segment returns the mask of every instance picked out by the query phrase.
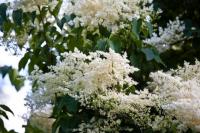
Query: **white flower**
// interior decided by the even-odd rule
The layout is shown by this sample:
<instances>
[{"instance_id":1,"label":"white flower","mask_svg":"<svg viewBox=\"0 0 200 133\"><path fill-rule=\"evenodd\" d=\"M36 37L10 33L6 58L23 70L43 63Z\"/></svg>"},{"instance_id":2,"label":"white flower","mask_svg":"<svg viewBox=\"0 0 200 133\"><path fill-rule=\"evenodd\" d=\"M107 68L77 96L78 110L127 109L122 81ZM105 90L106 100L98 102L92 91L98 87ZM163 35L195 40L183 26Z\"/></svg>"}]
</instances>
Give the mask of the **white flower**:
<instances>
[{"instance_id":1,"label":"white flower","mask_svg":"<svg viewBox=\"0 0 200 133\"><path fill-rule=\"evenodd\" d=\"M185 63L184 67L180 67L176 70L172 70L166 73L162 72L158 72L150 74L154 82L150 83L151 88L152 87L157 88L157 91L159 96L162 101L161 103L161 107L169 114L175 117L184 124L189 127L196 129L199 133L200 121L200 66L200 62L196 60L195 65L189 65L189 63Z\"/></svg>"},{"instance_id":2,"label":"white flower","mask_svg":"<svg viewBox=\"0 0 200 133\"><path fill-rule=\"evenodd\" d=\"M101 25L108 28L109 29L116 31L116 27L120 28L121 23L120 25L117 23L121 22L132 21L132 20L135 16L139 16L139 17L148 15L153 9L152 7L148 7L144 6L148 3L150 3L153 1L145 0L74 0L70 0L66 8L66 14L75 14L76 18L74 20L75 26L79 27L81 23L81 26L86 26L89 28L87 29L92 29L96 28L100 25Z\"/></svg>"},{"instance_id":3,"label":"white flower","mask_svg":"<svg viewBox=\"0 0 200 133\"><path fill-rule=\"evenodd\" d=\"M34 72L32 79L38 80L41 88L44 88L38 90L33 93L32 98L37 107L44 105L55 99L55 94L58 96L67 94L73 97L81 103L81 106L97 110L103 115L108 117L109 121L110 120L121 114L125 115L130 118L130 120L142 126L148 126L148 122L152 121L152 116L150 115L150 111L151 107L156 106L155 100L159 97L155 94L152 94L146 89L142 91L136 91L135 94L128 94L128 95L124 92L126 88L123 87L130 87L137 84L129 75L129 74L133 73L139 69L129 65L129 61L126 54L122 56L110 49L109 53L100 51L92 52L87 55L80 52L79 50L75 49L74 52L63 53L64 60L56 65L51 67L51 72L44 74Z\"/></svg>"},{"instance_id":4,"label":"white flower","mask_svg":"<svg viewBox=\"0 0 200 133\"><path fill-rule=\"evenodd\" d=\"M161 27L159 27L159 31L158 35L155 33L153 33L152 37L143 41L146 43L152 45L156 47L160 53L161 53L169 49L173 43L174 43L184 38L184 34L183 31L185 30L185 26L182 21L180 21L177 17L175 21L169 21L169 23L168 23L166 28L164 29Z\"/></svg>"},{"instance_id":5,"label":"white flower","mask_svg":"<svg viewBox=\"0 0 200 133\"><path fill-rule=\"evenodd\" d=\"M51 72L44 74L39 73L34 74L33 79L37 79L39 81L39 85L44 88L44 95L43 101L45 98L47 102L54 97L55 93L62 94L70 94L74 95L78 91L83 92L86 96L86 94L90 94L98 92L105 93L111 90L115 88L113 87L120 86L122 89L124 85L132 86L138 84L128 76L129 74L139 70L129 65L129 60L126 59L126 56L121 56L120 54L116 53L111 49L109 53L98 51L89 53L89 55L84 54L76 49L74 50L76 51L63 54L64 60L56 65L51 67Z\"/></svg>"},{"instance_id":6,"label":"white flower","mask_svg":"<svg viewBox=\"0 0 200 133\"><path fill-rule=\"evenodd\" d=\"M56 0L52 0L51 2L48 0L15 0L13 6L14 9L22 8L24 12L27 12L38 11L38 6L46 6L48 5L50 7L56 7L54 6L58 3L57 2Z\"/></svg>"}]
</instances>

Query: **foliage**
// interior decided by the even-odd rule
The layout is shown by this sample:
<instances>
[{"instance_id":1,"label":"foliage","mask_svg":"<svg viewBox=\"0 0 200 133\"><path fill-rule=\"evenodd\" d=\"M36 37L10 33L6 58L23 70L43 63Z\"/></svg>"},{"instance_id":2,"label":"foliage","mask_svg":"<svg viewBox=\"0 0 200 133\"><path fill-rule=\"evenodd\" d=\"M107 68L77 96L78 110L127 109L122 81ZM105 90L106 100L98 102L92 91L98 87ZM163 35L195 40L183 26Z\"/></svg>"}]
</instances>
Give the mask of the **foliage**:
<instances>
[{"instance_id":1,"label":"foliage","mask_svg":"<svg viewBox=\"0 0 200 133\"><path fill-rule=\"evenodd\" d=\"M184 61L193 62L195 61L194 57L200 59L199 52L200 31L199 19L200 15L199 5L200 4L198 0L178 0L171 2L167 0L154 0L154 4L155 8L161 8L163 12L160 15L160 19L156 21L161 27L165 27L166 23L166 21L170 20L174 20L177 17L184 21L186 29L185 28L184 34L186 35L186 39L183 40L185 41L177 41L178 44L182 43L184 44L181 50L169 50L166 52L161 54L161 57L163 61L167 64L168 68L168 70L171 68L176 68L179 64L183 65ZM180 57L178 58L170 58L172 57Z\"/></svg>"},{"instance_id":2,"label":"foliage","mask_svg":"<svg viewBox=\"0 0 200 133\"><path fill-rule=\"evenodd\" d=\"M166 72L159 71L151 74L153 81L154 82L150 83L150 87L155 88L157 88L161 101L163 102L162 107L167 112L171 115L175 117L186 125L185 130L188 127L192 128L198 132L199 132L199 121L200 121L198 116L199 114L199 101L198 103L199 97L199 88L200 69L199 68L200 62L196 60L194 65L188 64L190 63L185 62L183 67L178 66L178 69L174 70L173 69L165 73Z\"/></svg>"},{"instance_id":3,"label":"foliage","mask_svg":"<svg viewBox=\"0 0 200 133\"><path fill-rule=\"evenodd\" d=\"M16 90L19 90L24 84L24 79L25 81L24 77L23 77L20 75L19 75L18 71L10 66L4 66L0 67L0 72L2 76L3 79L8 73L10 81L12 85L14 85Z\"/></svg>"},{"instance_id":4,"label":"foliage","mask_svg":"<svg viewBox=\"0 0 200 133\"><path fill-rule=\"evenodd\" d=\"M10 108L5 105L0 104L0 132L3 133L16 133L14 130L8 131L7 130L4 126L4 123L2 118L9 119L6 112L8 112L14 115L14 114L10 109Z\"/></svg>"},{"instance_id":5,"label":"foliage","mask_svg":"<svg viewBox=\"0 0 200 133\"><path fill-rule=\"evenodd\" d=\"M16 32L15 38L19 46L22 50L25 46L26 48L25 44L28 40L29 44L26 53L19 63L19 70L25 67L26 63L30 74L33 70L35 65L39 66L39 68L45 72L48 72L48 66L55 65L56 61L56 57L65 51L74 50L75 47L82 51L88 52L90 51L99 50L108 51L109 47L120 53L126 51L130 60L132 64L141 69L137 77L139 81L144 81L148 79L148 75L150 71L157 70L162 63L163 63L155 49L150 46L143 45L142 39L151 35L152 33L152 28L151 23L146 21L142 19L135 19L127 25L130 25L125 29L123 29L115 33L111 33L106 27L101 26L94 32L88 31L83 28L85 27L74 27L69 25L69 30L65 30L65 25L74 18L73 15L64 15L63 17L59 17L56 15L59 9L61 0L53 10L47 6L43 6L39 7L38 11L28 12L24 12L20 9L14 10L12 16L13 21L6 16L6 9L8 8L6 4L1 4L5 6L5 8L2 8L2 15L1 28L4 34L4 39L9 38L11 32ZM49 20L47 19L52 18L55 21ZM31 38L26 38L31 35Z\"/></svg>"}]
</instances>

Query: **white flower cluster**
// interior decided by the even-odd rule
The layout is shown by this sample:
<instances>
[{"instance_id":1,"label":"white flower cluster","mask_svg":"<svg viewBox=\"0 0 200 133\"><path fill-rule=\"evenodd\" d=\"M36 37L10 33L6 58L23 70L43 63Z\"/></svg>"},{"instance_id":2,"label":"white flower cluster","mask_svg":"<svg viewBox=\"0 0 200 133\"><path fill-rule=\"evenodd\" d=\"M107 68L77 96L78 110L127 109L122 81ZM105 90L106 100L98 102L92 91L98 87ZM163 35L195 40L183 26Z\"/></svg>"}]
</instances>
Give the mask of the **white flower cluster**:
<instances>
[{"instance_id":1,"label":"white flower cluster","mask_svg":"<svg viewBox=\"0 0 200 133\"><path fill-rule=\"evenodd\" d=\"M152 3L152 0L69 0L69 2L65 12L70 15L71 14L77 15L76 16L76 18L69 24L73 24L78 27L79 26L86 26L91 30L98 27L100 25L104 26L113 31L114 31L118 30L121 26L122 28L126 25L125 21L130 21L134 18L136 18L149 15L153 10L153 6L147 7L146 6L147 3Z\"/></svg>"},{"instance_id":2,"label":"white flower cluster","mask_svg":"<svg viewBox=\"0 0 200 133\"><path fill-rule=\"evenodd\" d=\"M160 53L161 53L167 50L171 47L171 45L183 39L184 38L184 34L183 31L185 30L185 26L182 21L180 21L177 17L175 21L169 21L169 23L168 23L166 28L159 27L159 31L158 35L155 33L153 33L152 37L143 41L146 43L152 45L156 47Z\"/></svg>"},{"instance_id":3,"label":"white flower cluster","mask_svg":"<svg viewBox=\"0 0 200 133\"><path fill-rule=\"evenodd\" d=\"M47 5L51 6L55 6L57 2L56 0L52 0L51 2L48 0L15 0L14 3L13 8L14 6L14 9L22 8L24 12L27 12L38 11L38 6L47 6Z\"/></svg>"},{"instance_id":4,"label":"white flower cluster","mask_svg":"<svg viewBox=\"0 0 200 133\"><path fill-rule=\"evenodd\" d=\"M112 101L112 99L115 103L109 111L108 113L110 118L113 118L113 116L119 116L123 114L124 116L128 117L130 121L132 121L138 125L139 125L142 127L146 127L150 126L149 123L152 123L152 118L153 118L150 114L150 110L152 107L156 107L156 105L157 95L153 94L152 94L146 89L142 91L136 91L136 94L132 94L126 95L125 93L121 93L115 92L113 91L108 93L107 95L103 96L102 95L100 96L102 101ZM103 104L102 106L104 106Z\"/></svg>"},{"instance_id":5,"label":"white flower cluster","mask_svg":"<svg viewBox=\"0 0 200 133\"><path fill-rule=\"evenodd\" d=\"M157 88L158 94L161 100L162 100L161 105L164 110L170 114L175 117L185 125L188 127L193 128L197 131L199 132L200 130L200 62L196 60L195 65L189 65L189 63L185 63L184 68L180 67L176 70L172 70L166 73L160 71L151 74L153 81L150 85Z\"/></svg>"},{"instance_id":6,"label":"white flower cluster","mask_svg":"<svg viewBox=\"0 0 200 133\"><path fill-rule=\"evenodd\" d=\"M46 89L45 94L50 97L54 97L55 93L70 94L68 93L79 91L77 92L91 94L97 92L106 93L109 89L111 90L118 85L123 88L124 84L129 86L137 84L132 80L129 74L134 72L139 69L133 67L128 64L130 62L126 58L126 53L123 57L119 54L118 54L111 50L109 53L99 51L95 52L91 52L88 56L75 49L76 51L63 54L65 59L61 62L56 65L51 67L51 72L42 75L38 71L37 74L32 77L39 80L42 86ZM45 82L44 84L41 82Z\"/></svg>"},{"instance_id":7,"label":"white flower cluster","mask_svg":"<svg viewBox=\"0 0 200 133\"><path fill-rule=\"evenodd\" d=\"M129 74L133 73L139 69L129 65L129 60L126 59L126 53L122 56L110 49L109 53L98 51L89 53L89 55L84 54L79 51L76 48L74 52L70 52L63 54L64 60L56 65L51 67L51 72L44 74L42 74L36 70L36 73L32 76L33 80L38 80L39 85L44 88L37 91L33 93L32 98L35 103L39 106L55 99L55 95L63 95L67 94L75 98L80 102L82 106L100 111L100 114L105 115L109 118L123 114L129 117L133 121L138 124L144 126L151 120L150 114L150 108L155 105L154 101L157 97L156 95L149 93L149 90L138 91L134 94L130 94L128 95L124 92L127 88L137 84L136 82L129 77Z\"/></svg>"}]
</instances>

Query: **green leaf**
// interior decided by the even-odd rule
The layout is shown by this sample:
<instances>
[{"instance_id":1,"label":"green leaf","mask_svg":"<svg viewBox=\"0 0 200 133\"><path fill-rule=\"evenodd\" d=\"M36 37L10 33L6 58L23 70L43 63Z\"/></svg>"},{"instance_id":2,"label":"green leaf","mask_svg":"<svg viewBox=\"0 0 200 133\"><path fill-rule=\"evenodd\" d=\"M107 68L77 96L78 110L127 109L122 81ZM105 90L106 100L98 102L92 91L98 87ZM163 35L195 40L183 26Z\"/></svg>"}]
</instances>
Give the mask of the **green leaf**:
<instances>
[{"instance_id":1,"label":"green leaf","mask_svg":"<svg viewBox=\"0 0 200 133\"><path fill-rule=\"evenodd\" d=\"M17 77L17 71L15 69L11 69L9 72L9 75L11 82L15 82L14 81Z\"/></svg>"},{"instance_id":2,"label":"green leaf","mask_svg":"<svg viewBox=\"0 0 200 133\"><path fill-rule=\"evenodd\" d=\"M22 9L18 9L18 10L13 11L12 15L14 23L20 26L22 25L23 11Z\"/></svg>"},{"instance_id":3,"label":"green leaf","mask_svg":"<svg viewBox=\"0 0 200 133\"><path fill-rule=\"evenodd\" d=\"M19 75L16 69L11 69L9 72L9 76L11 84L14 85L16 90L18 91L24 84L24 78L21 78L23 77Z\"/></svg>"},{"instance_id":4,"label":"green leaf","mask_svg":"<svg viewBox=\"0 0 200 133\"><path fill-rule=\"evenodd\" d=\"M0 30L1 28L1 27L6 20L7 20L6 12L8 7L7 6L5 3L1 3L3 4L0 4Z\"/></svg>"},{"instance_id":5,"label":"green leaf","mask_svg":"<svg viewBox=\"0 0 200 133\"><path fill-rule=\"evenodd\" d=\"M62 0L58 0L58 3L54 9L52 13L53 15L57 17L60 10L62 4Z\"/></svg>"},{"instance_id":6,"label":"green leaf","mask_svg":"<svg viewBox=\"0 0 200 133\"><path fill-rule=\"evenodd\" d=\"M59 132L64 133L72 133L73 129L77 128L79 123L82 122L79 120L81 119L75 116L67 116L69 117L65 117L64 119L61 119L60 124L61 126Z\"/></svg>"},{"instance_id":7,"label":"green leaf","mask_svg":"<svg viewBox=\"0 0 200 133\"><path fill-rule=\"evenodd\" d=\"M74 19L75 17L76 16L72 14L70 15L66 15L65 13L64 17L66 21L67 22L68 22Z\"/></svg>"},{"instance_id":8,"label":"green leaf","mask_svg":"<svg viewBox=\"0 0 200 133\"><path fill-rule=\"evenodd\" d=\"M64 14L63 18L61 20L57 19L57 25L58 25L61 30L66 22L67 23L75 18L75 15L71 14L72 15L68 15ZM74 27L69 25L68 25L70 27Z\"/></svg>"},{"instance_id":9,"label":"green leaf","mask_svg":"<svg viewBox=\"0 0 200 133\"><path fill-rule=\"evenodd\" d=\"M132 31L139 41L140 37L140 32L142 24L142 20L140 19L133 19L132 24Z\"/></svg>"},{"instance_id":10,"label":"green leaf","mask_svg":"<svg viewBox=\"0 0 200 133\"><path fill-rule=\"evenodd\" d=\"M111 34L111 30L110 32L107 28L100 25L99 26L99 33L104 37L110 38L109 37Z\"/></svg>"},{"instance_id":11,"label":"green leaf","mask_svg":"<svg viewBox=\"0 0 200 133\"><path fill-rule=\"evenodd\" d=\"M22 15L23 19L22 17L24 23L22 24L25 25L29 24L29 23L31 20L31 13L29 12L23 12Z\"/></svg>"},{"instance_id":12,"label":"green leaf","mask_svg":"<svg viewBox=\"0 0 200 133\"><path fill-rule=\"evenodd\" d=\"M21 59L19 62L18 67L19 72L21 69L24 69L30 57L29 54L29 52L27 52Z\"/></svg>"},{"instance_id":13,"label":"green leaf","mask_svg":"<svg viewBox=\"0 0 200 133\"><path fill-rule=\"evenodd\" d=\"M0 74L1 72L3 79L6 75L6 73L7 75L12 68L11 66L2 66L4 67L0 67Z\"/></svg>"},{"instance_id":14,"label":"green leaf","mask_svg":"<svg viewBox=\"0 0 200 133\"><path fill-rule=\"evenodd\" d=\"M141 53L136 52L132 52L130 58L129 59L132 65L133 65L138 68L142 68L141 67L143 61L142 58Z\"/></svg>"},{"instance_id":15,"label":"green leaf","mask_svg":"<svg viewBox=\"0 0 200 133\"><path fill-rule=\"evenodd\" d=\"M162 61L160 57L159 52L152 48L142 48L141 51L145 54L147 62L148 61L154 60L158 63L160 63L165 66L164 62Z\"/></svg>"},{"instance_id":16,"label":"green leaf","mask_svg":"<svg viewBox=\"0 0 200 133\"><path fill-rule=\"evenodd\" d=\"M153 53L152 49L148 48L142 48L141 51L145 54L147 61L150 61L154 59L155 58L154 51Z\"/></svg>"},{"instance_id":17,"label":"green leaf","mask_svg":"<svg viewBox=\"0 0 200 133\"><path fill-rule=\"evenodd\" d=\"M54 44L61 44L64 38L62 35L58 34L57 35L57 36L54 41Z\"/></svg>"},{"instance_id":18,"label":"green leaf","mask_svg":"<svg viewBox=\"0 0 200 133\"><path fill-rule=\"evenodd\" d=\"M3 28L2 26L4 33L7 33L12 29L13 25L10 21L7 21L3 23Z\"/></svg>"},{"instance_id":19,"label":"green leaf","mask_svg":"<svg viewBox=\"0 0 200 133\"><path fill-rule=\"evenodd\" d=\"M2 119L0 117L0 133L6 133L7 132L4 126L4 123Z\"/></svg>"},{"instance_id":20,"label":"green leaf","mask_svg":"<svg viewBox=\"0 0 200 133\"><path fill-rule=\"evenodd\" d=\"M42 9L40 7L40 12L39 13L41 14L36 15L36 17L40 24L43 20L44 22L44 18L45 19L48 12L48 8L45 6L43 6Z\"/></svg>"},{"instance_id":21,"label":"green leaf","mask_svg":"<svg viewBox=\"0 0 200 133\"><path fill-rule=\"evenodd\" d=\"M42 43L45 41L44 33L41 31L38 32L37 31L35 35L34 33L30 41L30 45L31 49L34 49L32 50L40 48Z\"/></svg>"},{"instance_id":22,"label":"green leaf","mask_svg":"<svg viewBox=\"0 0 200 133\"><path fill-rule=\"evenodd\" d=\"M40 19L45 19L48 12L48 8L45 6L43 6L41 10L40 14L42 18Z\"/></svg>"},{"instance_id":23,"label":"green leaf","mask_svg":"<svg viewBox=\"0 0 200 133\"><path fill-rule=\"evenodd\" d=\"M78 101L73 98L69 96L65 96L65 98L63 102L65 102L65 104L67 107L68 112L72 113L76 113L78 109Z\"/></svg>"},{"instance_id":24,"label":"green leaf","mask_svg":"<svg viewBox=\"0 0 200 133\"><path fill-rule=\"evenodd\" d=\"M55 117L59 115L60 115L60 113L64 110L68 112L68 113L72 113L73 114L77 112L78 108L78 101L71 97L67 95L62 97L57 98L57 101L53 110L53 116Z\"/></svg>"},{"instance_id":25,"label":"green leaf","mask_svg":"<svg viewBox=\"0 0 200 133\"><path fill-rule=\"evenodd\" d=\"M55 47L58 51L60 53L62 53L66 51L66 48L61 44L56 44Z\"/></svg>"},{"instance_id":26,"label":"green leaf","mask_svg":"<svg viewBox=\"0 0 200 133\"><path fill-rule=\"evenodd\" d=\"M149 22L145 21L146 25L148 29L149 35L151 37L153 33L153 27L151 23L152 22Z\"/></svg>"},{"instance_id":27,"label":"green leaf","mask_svg":"<svg viewBox=\"0 0 200 133\"><path fill-rule=\"evenodd\" d=\"M67 41L67 46L69 50L73 51L75 47L79 49L79 50L83 50L84 40L83 36L82 35L82 30L84 29L80 28L76 28L72 30L71 35L70 33L67 39L68 43Z\"/></svg>"},{"instance_id":28,"label":"green leaf","mask_svg":"<svg viewBox=\"0 0 200 133\"><path fill-rule=\"evenodd\" d=\"M7 115L4 111L0 110L0 116L2 116L7 119L9 119Z\"/></svg>"},{"instance_id":29,"label":"green leaf","mask_svg":"<svg viewBox=\"0 0 200 133\"><path fill-rule=\"evenodd\" d=\"M14 69L10 66L2 66L4 67L0 67L0 73L1 73L3 78L7 75L5 74L9 74L9 76L11 84L15 86L16 90L19 90L24 84L24 78L21 78L23 77L19 75L16 69Z\"/></svg>"},{"instance_id":30,"label":"green leaf","mask_svg":"<svg viewBox=\"0 0 200 133\"><path fill-rule=\"evenodd\" d=\"M62 19L57 21L58 28L59 27L62 31L63 25L64 27L65 20L63 17Z\"/></svg>"},{"instance_id":31,"label":"green leaf","mask_svg":"<svg viewBox=\"0 0 200 133\"><path fill-rule=\"evenodd\" d=\"M119 37L114 35L110 37L109 44L110 48L114 50L114 51L119 53L120 51L121 53L121 49L122 43Z\"/></svg>"},{"instance_id":32,"label":"green leaf","mask_svg":"<svg viewBox=\"0 0 200 133\"><path fill-rule=\"evenodd\" d=\"M97 50L106 51L106 50L108 46L108 39L104 38L103 39L99 39L97 42L96 48Z\"/></svg>"},{"instance_id":33,"label":"green leaf","mask_svg":"<svg viewBox=\"0 0 200 133\"><path fill-rule=\"evenodd\" d=\"M37 15L36 16L36 11L32 11L34 12L31 12L31 20L33 24L35 20L35 19Z\"/></svg>"},{"instance_id":34,"label":"green leaf","mask_svg":"<svg viewBox=\"0 0 200 133\"><path fill-rule=\"evenodd\" d=\"M63 27L65 22L68 22L66 18L64 16L60 21L58 18L57 23L58 26L61 30ZM69 17L70 17L70 16L69 15Z\"/></svg>"},{"instance_id":35,"label":"green leaf","mask_svg":"<svg viewBox=\"0 0 200 133\"><path fill-rule=\"evenodd\" d=\"M164 66L166 67L165 63L164 63L160 57L160 56L159 52L155 49L153 49L154 55L155 53L155 58L154 58L156 62L160 63Z\"/></svg>"},{"instance_id":36,"label":"green leaf","mask_svg":"<svg viewBox=\"0 0 200 133\"><path fill-rule=\"evenodd\" d=\"M80 117L76 116L63 115L61 116L54 122L52 128L53 126L52 131L52 133L58 133L55 131L58 131L60 133L72 133L73 129L77 128L79 124L80 123L81 123Z\"/></svg>"},{"instance_id":37,"label":"green leaf","mask_svg":"<svg viewBox=\"0 0 200 133\"><path fill-rule=\"evenodd\" d=\"M14 115L13 111L8 107L5 105L0 104L0 108L2 108L2 109L11 113Z\"/></svg>"},{"instance_id":38,"label":"green leaf","mask_svg":"<svg viewBox=\"0 0 200 133\"><path fill-rule=\"evenodd\" d=\"M30 57L30 61L28 65L28 71L30 75L31 73L34 69L34 65L36 65L39 60L37 60L37 57L33 55L34 56Z\"/></svg>"}]
</instances>

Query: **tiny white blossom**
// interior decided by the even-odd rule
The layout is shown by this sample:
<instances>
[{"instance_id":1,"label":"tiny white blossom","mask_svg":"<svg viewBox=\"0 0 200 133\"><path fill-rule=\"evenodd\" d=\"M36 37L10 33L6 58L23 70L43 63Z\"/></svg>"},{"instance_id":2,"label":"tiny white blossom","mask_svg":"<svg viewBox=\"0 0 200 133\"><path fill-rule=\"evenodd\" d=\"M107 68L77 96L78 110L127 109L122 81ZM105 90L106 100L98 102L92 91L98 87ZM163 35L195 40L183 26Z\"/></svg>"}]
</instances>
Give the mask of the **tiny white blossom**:
<instances>
[{"instance_id":1,"label":"tiny white blossom","mask_svg":"<svg viewBox=\"0 0 200 133\"><path fill-rule=\"evenodd\" d=\"M199 129L200 125L200 62L196 60L195 65L189 65L191 64L185 62L184 67L180 67L179 66L177 70L172 70L166 73L160 71L151 74L153 81L150 85L152 87L157 88L157 91L159 96L162 101L161 103L161 107L169 114L175 117L185 125L188 127L193 128L198 132L200 131Z\"/></svg>"},{"instance_id":2,"label":"tiny white blossom","mask_svg":"<svg viewBox=\"0 0 200 133\"><path fill-rule=\"evenodd\" d=\"M125 115L130 118L130 120L142 126L150 126L147 123L153 120L150 114L150 109L156 105L157 95L150 93L146 88L142 91L136 91L135 94L125 94L126 87L131 87L137 84L129 75L134 72L139 70L134 67L129 65L129 61L126 53L122 56L110 49L109 52L95 51L97 52L91 52L87 55L81 52L77 49L75 49L74 52L67 52L63 54L64 60L60 62L55 66L50 67L51 71L45 74L37 73L38 69L32 74L32 79L39 81L39 86L42 88L37 91L35 91L31 97L37 107L47 104L51 101L55 101L55 93L58 97L66 94L78 100L81 106L97 110L103 115L109 117L104 122L105 124L108 123L108 127L112 125L119 124L119 122L112 121L112 123L107 121L110 120L121 114ZM95 123L94 123L89 126L95 126ZM83 124L85 128L88 126ZM80 124L80 130L82 129Z\"/></svg>"},{"instance_id":3,"label":"tiny white blossom","mask_svg":"<svg viewBox=\"0 0 200 133\"><path fill-rule=\"evenodd\" d=\"M152 37L143 41L146 43L152 45L156 47L160 53L161 53L169 49L173 43L174 43L184 38L184 34L183 31L185 30L185 26L182 21L180 21L177 17L175 21L169 21L169 23L168 23L166 28L164 29L161 27L159 27L159 31L158 35L155 33L153 33Z\"/></svg>"},{"instance_id":4,"label":"tiny white blossom","mask_svg":"<svg viewBox=\"0 0 200 133\"><path fill-rule=\"evenodd\" d=\"M33 11L37 11L38 10L38 6L44 6L49 4L50 3L49 0L15 0L14 3L14 8L21 8L26 12L31 11L29 12Z\"/></svg>"},{"instance_id":5,"label":"tiny white blossom","mask_svg":"<svg viewBox=\"0 0 200 133\"><path fill-rule=\"evenodd\" d=\"M125 84L130 86L138 84L128 76L129 74L134 72L138 70L138 69L129 65L129 60L126 59L126 55L122 56L110 49L109 53L99 51L95 52L92 52L87 55L82 53L77 49L75 49L74 52L69 52L62 55L65 59L59 63L55 66L51 66L50 68L52 71L48 73L44 74L34 72L32 78L33 79L38 81L39 85L45 88L45 94L44 98L48 101L54 97L55 93L64 94L70 94L74 93L75 94L78 90L88 95L99 91L104 93L110 90L108 88L112 88L118 85L122 87L122 89ZM37 93L34 94L38 95ZM73 92L70 91L73 90Z\"/></svg>"},{"instance_id":6,"label":"tiny white blossom","mask_svg":"<svg viewBox=\"0 0 200 133\"><path fill-rule=\"evenodd\" d=\"M76 27L80 26L87 26L89 30L96 28L100 25L112 30L113 31L117 31L120 27L124 27L126 25L122 24L127 22L125 21L132 21L133 18L140 18L141 16L145 16L149 14L153 11L153 6L147 7L146 6L147 3L152 3L152 1L148 0L98 0L70 0L68 4L67 5L65 13L68 14L76 14L76 19L75 17L74 22ZM121 22L121 24L117 23ZM122 26L119 25L124 25Z\"/></svg>"}]
</instances>

